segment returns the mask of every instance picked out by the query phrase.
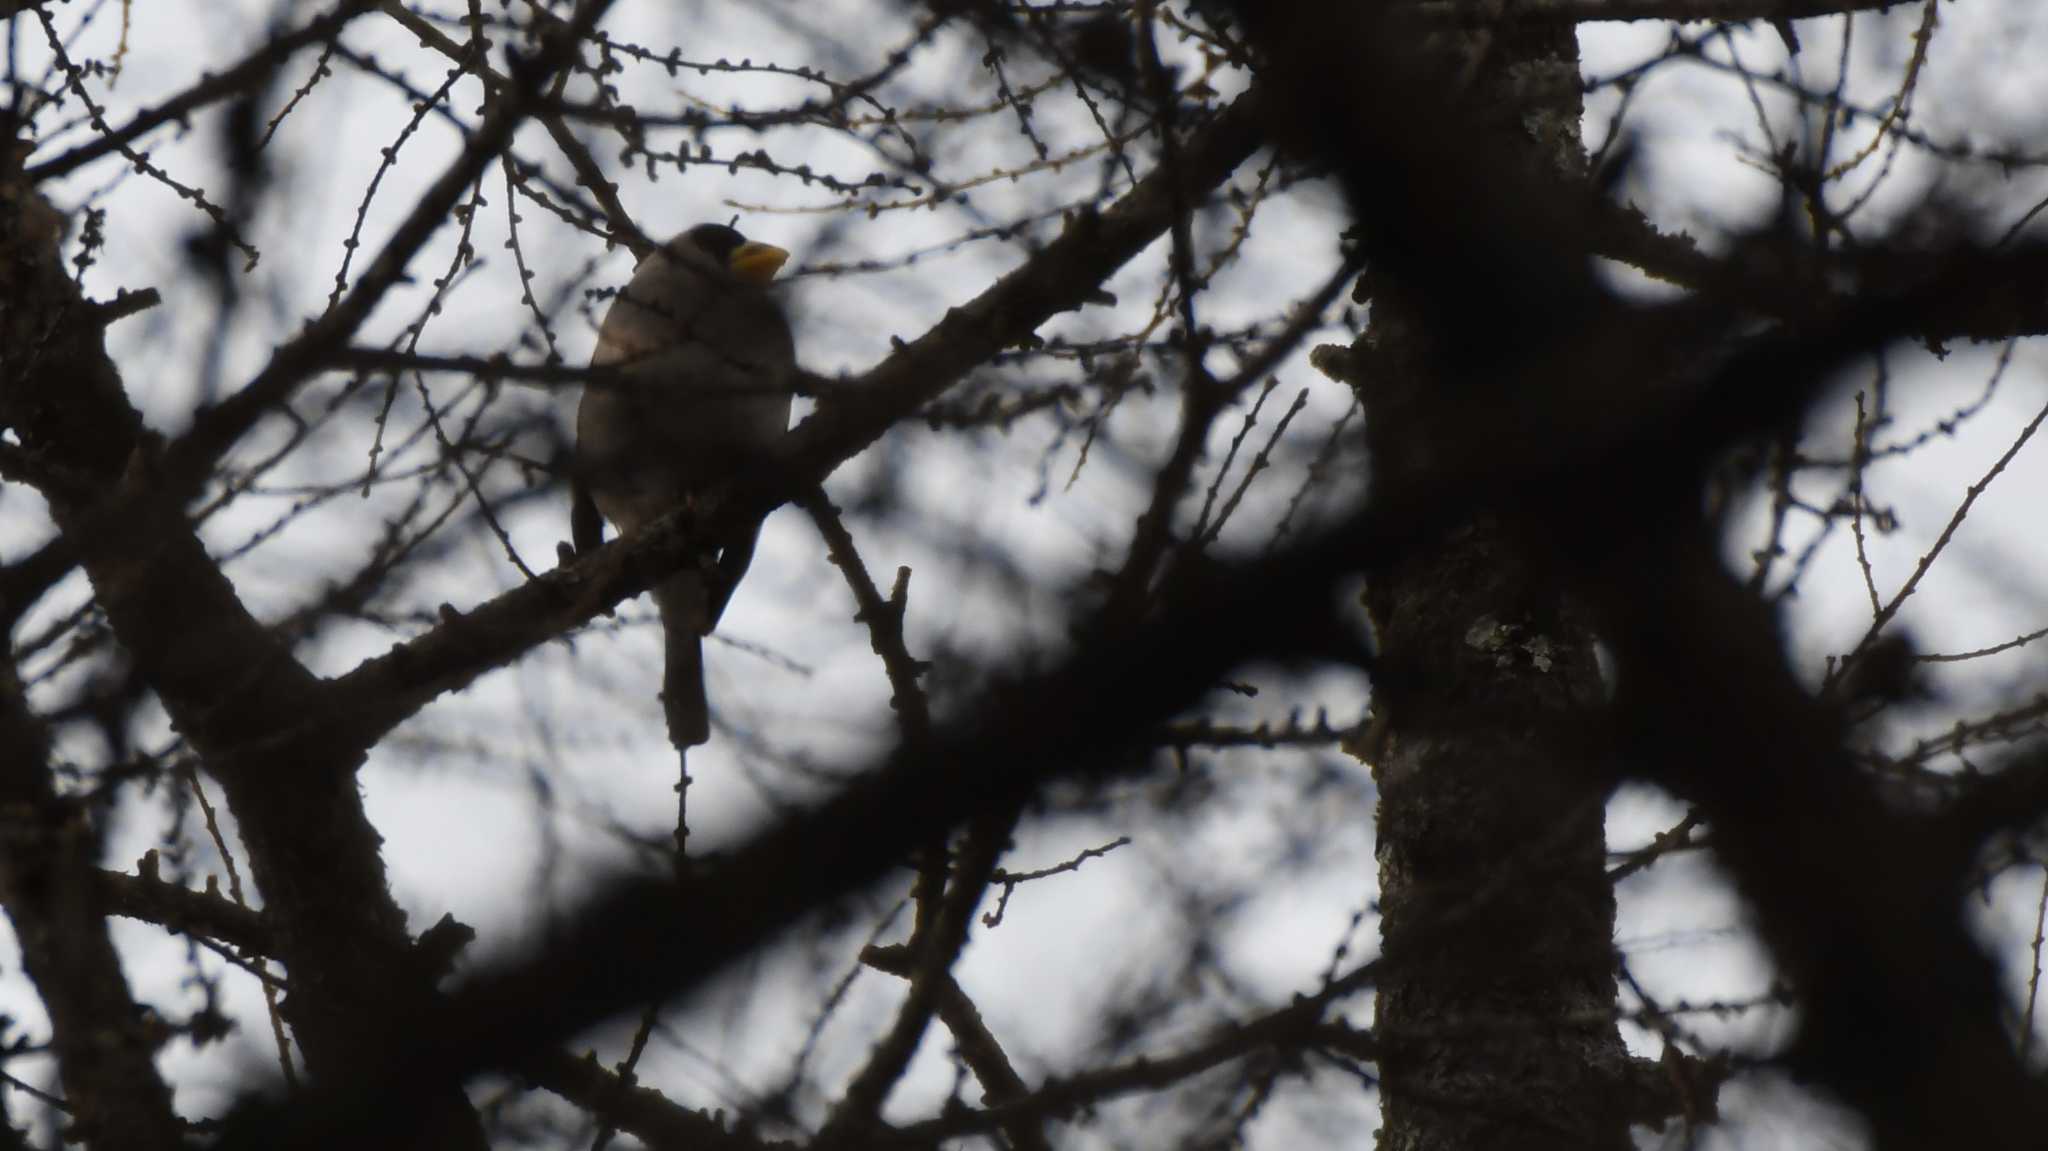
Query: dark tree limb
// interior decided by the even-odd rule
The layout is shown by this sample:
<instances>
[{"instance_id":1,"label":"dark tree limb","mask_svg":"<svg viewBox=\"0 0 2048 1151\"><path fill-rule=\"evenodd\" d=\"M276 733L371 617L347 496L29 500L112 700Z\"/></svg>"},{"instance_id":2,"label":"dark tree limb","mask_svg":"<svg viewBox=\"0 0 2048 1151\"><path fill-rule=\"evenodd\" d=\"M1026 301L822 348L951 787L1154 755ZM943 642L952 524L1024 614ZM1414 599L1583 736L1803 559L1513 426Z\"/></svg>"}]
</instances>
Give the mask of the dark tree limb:
<instances>
[{"instance_id":1,"label":"dark tree limb","mask_svg":"<svg viewBox=\"0 0 2048 1151\"><path fill-rule=\"evenodd\" d=\"M51 782L48 732L30 709L11 661L0 665L0 892L21 953L21 962L50 1018L52 1047L68 1110L67 1138L103 1150L171 1151L182 1146L183 1129L172 1107L171 1093L152 1061L163 1036L151 1037L142 1006L132 998L95 889L98 873L92 864L100 842L85 805L58 797Z\"/></svg>"},{"instance_id":2,"label":"dark tree limb","mask_svg":"<svg viewBox=\"0 0 2048 1151\"><path fill-rule=\"evenodd\" d=\"M1584 212L1527 187L1452 114L1441 82L1394 55L1394 20L1325 4L1246 4L1239 9L1268 55L1295 63L1273 94L1281 116L1303 125L1297 144L1336 168L1381 273L1412 290L1439 349L1490 340L1484 355L1454 355L1439 388L1441 441L1474 452L1497 450L1499 426L1468 407L1505 399L1529 437L1610 446L1584 456L1581 479L1532 489L1503 507L1534 535L1548 539L1617 653L1622 763L1698 804L1715 830L1715 849L1759 914L1761 933L1807 1005L1792 1065L1871 1117L1881 1146L2029 1147L2048 1120L2048 1101L2006 1039L1993 969L1961 923L1959 869L1924 821L1884 808L1845 753L1842 717L1798 686L1770 611L1726 572L1697 516L1705 467L1719 447L1798 416L1842 358L1917 329L1928 313L1958 317L2003 290L2005 276L2039 284L2040 252L2001 258L1962 246L1925 258L1909 289L1888 283L1740 351L1730 304L1638 314L1667 350L1631 344L1623 325L1631 311L1586 280ZM1633 394L1669 408L1665 417L1598 432L1600 403ZM1405 126L1388 126L1371 112L1398 93L1416 112ZM1531 209L1560 212L1548 232L1521 227ZM1707 374L1674 353L1688 346L1721 363ZM1432 140L1460 140L1461 152L1448 158ZM1456 192L1433 200L1422 194L1448 180Z\"/></svg>"},{"instance_id":3,"label":"dark tree limb","mask_svg":"<svg viewBox=\"0 0 2048 1151\"><path fill-rule=\"evenodd\" d=\"M217 456L291 391L325 349L344 344L446 216L463 187L505 145L546 78L568 63L580 39L603 13L605 0L586 0L571 23L518 71L520 81L381 252L357 287L242 392L198 421L192 433L167 452L144 427L103 347L103 326L61 266L56 219L18 170L3 173L9 211L0 221L0 339L9 350L10 377L0 395L0 418L27 447L78 481L46 493L51 511L119 637L183 734L221 781L242 835L294 988L285 1012L315 1077L351 1081L387 1059L432 988L414 961L404 919L387 886L377 833L369 824L353 779L365 746L323 739L288 745L276 736L323 709L324 689L244 606L184 516L185 498L202 484ZM414 1137L439 1147L482 1147L482 1131L458 1088L427 1098Z\"/></svg>"},{"instance_id":4,"label":"dark tree limb","mask_svg":"<svg viewBox=\"0 0 2048 1151\"><path fill-rule=\"evenodd\" d=\"M714 537L733 533L811 488L1000 349L1019 342L1057 313L1079 307L1104 279L1167 229L1174 200L1170 185L1177 177L1197 199L1222 181L1260 145L1258 95L1252 92L1219 114L1183 147L1179 173L1155 172L1100 215L1081 216L1039 254L864 374L842 385L735 485L731 499L719 501L720 520L706 527ZM326 717L340 737L365 748L434 698L453 691L639 592L691 555L677 516L632 540L611 542L569 568L555 571L465 613L450 612L448 622L337 678Z\"/></svg>"},{"instance_id":5,"label":"dark tree limb","mask_svg":"<svg viewBox=\"0 0 2048 1151\"><path fill-rule=\"evenodd\" d=\"M1824 332L1767 342L1727 361L1699 389L1654 397L1610 422L1589 421L1574 434L1489 441L1486 449L1450 453L1433 473L1376 493L1373 503L1314 538L1255 562L1218 562L1205 579L1181 589L1129 634L1085 646L1056 669L995 687L983 702L935 729L927 753L900 750L862 773L834 800L771 829L729 855L711 860L684 885L622 879L551 935L547 947L479 973L422 1027L410 1060L308 1103L293 1119L250 1111L232 1146L342 1146L381 1130L405 1130L422 1094L487 1068L508 1066L537 1045L556 1043L601 1019L691 987L812 909L874 881L938 828L1014 806L1054 778L1102 779L1132 767L1147 735L1243 659L1303 657L1362 661L1330 619L1333 589L1352 572L1394 556L1486 506L1517 515L1564 506L1592 509L1595 529L1615 530L1664 512L1670 490L1732 438L1764 432L1820 394L1829 368L1869 347L1914 313L1910 300L1879 300ZM1933 298L1956 299L1973 279L1931 280L1924 290ZM611 554L656 550L646 539ZM960 761L978 765L970 777L947 768ZM2015 252L2005 259L2039 261L2039 253Z\"/></svg>"}]
</instances>

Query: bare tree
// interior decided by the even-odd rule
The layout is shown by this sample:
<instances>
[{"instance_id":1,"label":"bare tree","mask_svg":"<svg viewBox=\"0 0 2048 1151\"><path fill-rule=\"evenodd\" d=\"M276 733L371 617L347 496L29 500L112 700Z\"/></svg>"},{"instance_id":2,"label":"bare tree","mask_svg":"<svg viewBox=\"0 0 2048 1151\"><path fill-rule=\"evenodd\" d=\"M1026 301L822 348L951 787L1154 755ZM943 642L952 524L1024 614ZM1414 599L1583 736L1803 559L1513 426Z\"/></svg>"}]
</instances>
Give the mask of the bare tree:
<instances>
[{"instance_id":1,"label":"bare tree","mask_svg":"<svg viewBox=\"0 0 2048 1151\"><path fill-rule=\"evenodd\" d=\"M545 0L152 6L0 1L9 28L7 146L0 168L0 588L12 645L0 684L0 891L21 954L0 1066L14 1145L442 1147L1322 1146L1597 1147L1762 1141L1772 1125L1869 1146L2031 1146L2048 1125L2032 1044L2043 935L2041 606L2029 485L2048 266L2032 229L2045 156L2037 117L2002 121L1986 75L2048 76L1979 37L2040 35L2028 8L1819 0L1407 0L1379 5L1183 2L734 5ZM611 543L570 527L573 403L622 369L589 361L599 317L668 235L727 219L796 253L778 295L797 336L797 425L697 499ZM647 589L760 533L761 551L709 648L710 744L667 745ZM1702 947L1682 972L1627 935L1731 895L1749 973Z\"/></svg>"}]
</instances>

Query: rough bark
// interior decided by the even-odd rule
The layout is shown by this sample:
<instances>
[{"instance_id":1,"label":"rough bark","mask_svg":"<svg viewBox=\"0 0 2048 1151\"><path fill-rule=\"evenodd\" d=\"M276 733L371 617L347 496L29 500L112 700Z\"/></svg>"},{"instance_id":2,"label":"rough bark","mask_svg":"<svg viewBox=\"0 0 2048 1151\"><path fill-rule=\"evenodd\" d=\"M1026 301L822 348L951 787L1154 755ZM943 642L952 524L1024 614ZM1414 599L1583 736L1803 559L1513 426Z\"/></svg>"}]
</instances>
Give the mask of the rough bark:
<instances>
[{"instance_id":1,"label":"rough bark","mask_svg":"<svg viewBox=\"0 0 2048 1151\"><path fill-rule=\"evenodd\" d=\"M1373 706L1386 718L1372 764L1381 792L1378 828L1384 967L1376 1014L1382 1046L1384 1148L1627 1148L1629 1061L1614 1024L1613 895L1604 873L1604 786L1580 767L1574 719L1598 701L1599 681L1588 631L1535 568L1525 544L1494 522L1482 521L1372 577L1368 597L1385 663Z\"/></svg>"},{"instance_id":2,"label":"rough bark","mask_svg":"<svg viewBox=\"0 0 2048 1151\"><path fill-rule=\"evenodd\" d=\"M1591 632L1546 570L1541 546L1483 517L1368 574L1367 606L1376 628L1375 745L1367 750L1380 788L1378 846L1385 967L1375 1014L1382 1043L1383 1147L1392 1151L1503 1148L1628 1148L1632 1066L1614 1022L1613 891L1605 876L1604 782L1585 766L1579 734L1602 695ZM1581 168L1576 42L1570 30L1526 29L1515 35L1437 45L1446 67L1465 73L1464 96L1521 178L1554 181ZM1455 397L1445 396L1416 306L1394 283L1372 286L1372 323L1349 358L1366 408L1376 484L1395 485L1428 468L1432 438L1459 426Z\"/></svg>"},{"instance_id":3,"label":"rough bark","mask_svg":"<svg viewBox=\"0 0 2048 1151\"><path fill-rule=\"evenodd\" d=\"M323 714L318 681L243 605L179 506L155 480L158 440L146 429L104 347L102 319L66 273L59 255L62 220L16 173L0 173L0 423L14 432L61 532L88 576L118 640L161 700L179 731L218 777L241 835L292 986L282 1008L315 1078L359 1077L386 1060L402 1029L415 1024L432 990L410 960L411 944L354 780L362 752L341 741L302 738ZM466 1101L453 1091L437 1102L428 1146L482 1147L482 1134Z\"/></svg>"}]
</instances>

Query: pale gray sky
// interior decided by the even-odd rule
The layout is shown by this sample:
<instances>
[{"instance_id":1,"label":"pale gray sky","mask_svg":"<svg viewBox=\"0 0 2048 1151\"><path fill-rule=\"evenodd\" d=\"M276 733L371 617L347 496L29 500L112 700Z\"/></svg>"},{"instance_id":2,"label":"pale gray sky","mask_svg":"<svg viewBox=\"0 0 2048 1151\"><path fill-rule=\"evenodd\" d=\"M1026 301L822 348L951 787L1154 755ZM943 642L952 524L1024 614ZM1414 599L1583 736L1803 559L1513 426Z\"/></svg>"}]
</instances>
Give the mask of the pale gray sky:
<instances>
[{"instance_id":1,"label":"pale gray sky","mask_svg":"<svg viewBox=\"0 0 2048 1151\"><path fill-rule=\"evenodd\" d=\"M519 938L628 856L617 830L659 840L673 825L673 766L655 702L659 642L638 602L619 621L543 650L430 709L374 753L362 782L415 929L450 911L482 932L481 950ZM961 975L1028 1078L1079 1065L1098 1014L1175 944L1175 909L1158 901L1159 878L1205 862L1222 884L1265 864L1286 832L1315 820L1321 854L1306 879L1259 892L1230 919L1224 947L1244 992L1275 1002L1312 984L1355 913L1372 897L1371 789L1363 767L1334 754L1352 784L1313 810L1291 803L1307 755L1236 756L1225 802L1184 821L1149 814L1145 783L1109 812L1028 825L1012 866L1043 867L1128 832L1133 845L1014 896L1002 927L976 936ZM1131 398L1070 489L1078 437L1049 456L1047 498L1032 502L1053 430L1042 420L972 437L906 428L834 479L843 500L891 467L907 514L893 526L855 525L877 579L911 565L911 650L980 653L1061 642L1059 588L1119 559L1144 472L1170 445L1174 400ZM721 634L743 646L711 645L708 688L725 727L694 765L693 822L705 846L729 841L820 784L782 765L855 765L891 733L885 686L843 586L801 513L777 513ZM251 376L273 343L323 306L367 185L378 177L356 272L461 142L431 115L380 177L376 161L410 117L407 97L343 63L285 122L270 153L279 184L247 235L262 250L224 361L228 389ZM883 212L872 220L799 210L831 199L789 180L718 168L614 173L635 219L656 235L737 213L748 233L793 249L797 263L895 257L1009 216L1091 196L1103 167L1093 158L972 189L970 205ZM155 285L166 303L111 330L111 347L139 407L166 433L188 420L216 304L188 271L181 244L208 221L161 187L108 160L50 188L59 205L106 208L108 245L85 282L92 295ZM1752 96L1727 72L1682 64L1661 69L1635 95L1630 117L1642 152L1626 192L1661 225L1707 238L1769 215L1776 185L1741 156L1761 146ZM861 917L822 954L783 948L701 996L677 1043L656 1041L640 1074L691 1105L740 1105L782 1073L818 1006L813 989L846 965L873 918ZM2037 493L2048 490L2048 450L2033 445L2014 460L1901 617L1927 649L1967 650L2048 624L2037 573L2048 568ZM871 68L907 36L906 6L623 3L605 25L615 37L698 58L813 63L843 77ZM1946 6L1912 118L1922 132L2044 149L2039 110L2048 106L2039 17L2016 3ZM1727 886L1698 857L1681 857L1622 885L1621 942L1654 992L1697 1000L1758 994L1771 971ZM817 371L860 370L1020 259L1017 249L984 242L882 275L792 281L801 362ZM1879 592L1889 595L1940 531L1957 500L2044 399L2041 351L2021 346L1987 410L1922 453L1872 471L1873 497L1898 508L1899 529L1869 542ZM260 39L259 0L170 0L135 6L119 86L95 89L115 123ZM1217 325L1271 315L1335 267L1338 199L1308 184L1261 208L1242 258L1218 278L1203 311ZM407 496L402 488L314 507L229 569L258 614L282 614L307 601ZM424 350L490 353L533 333L504 244L507 190L494 171L473 240L482 260L428 326ZM1272 482L1256 485L1226 545L1258 546L1348 394L1296 356L1282 368L1262 429L1304 388L1308 400ZM1849 539L1835 532L1787 613L1807 667L1852 643L1870 614ZM653 114L700 101L765 109L818 94L815 84L631 64L615 78L622 98ZM1983 388L1996 349L1960 349L1945 362L1901 349L1888 357L1897 441L1964 405ZM572 285L618 286L632 261L522 203L522 245L543 302ZM489 533L473 527L403 597L410 607L478 603L522 579ZM976 45L944 36L885 91L893 105L995 96ZM757 149L852 181L885 167L872 151L820 130L713 134L719 156ZM1856 18L1848 93L1878 108L1899 82L1916 10ZM1218 706L1247 720L1327 706L1340 724L1362 713L1366 688L1355 676L1273 677L1259 700ZM375 432L360 405L343 411L270 484L317 484L361 468ZM953 179L1031 159L1010 118L939 132L932 156ZM865 974L819 1050L827 1081L858 1063L899 987ZM1714 1146L1803 1145L1806 1103L1753 1085ZM182 944L125 920L117 928L141 996L187 1006ZM1047 330L1103 333L1146 313L1164 255L1159 244L1111 282L1119 305L1063 317ZM431 90L447 67L389 20L366 18L345 43ZM1580 35L1586 76L1610 76L1662 50L1667 26L1590 25ZM213 113L184 135L150 137L151 159L183 181L222 193ZM174 1044L163 1061L189 1114L219 1106L237 1068ZM505 521L526 562L545 570L568 529L562 500L519 506ZM454 250L451 226L416 261L419 282L381 307L363 342L398 333ZM1683 814L1666 798L1631 788L1610 807L1614 844L1639 843ZM339 626L306 655L322 673L341 672L401 638L380 627ZM240 547L292 506L289 493L244 499L205 529L216 548ZM2021 960L2037 891L2010 883L1984 909L1985 930ZM1975 701L2042 657L2031 647L1989 663L1941 670L1958 703ZM952 1081L942 1042L929 1042L891 1114L917 1115L941 1099ZM1957 193L2015 221L2044 181L1979 172ZM1054 153L1100 139L1078 102L1052 93L1035 121ZM48 529L28 496L0 502L0 561L22 556ZM127 866L160 835L157 801L136 799L110 845L110 866ZM273 1059L252 980L227 973L246 1059ZM1831 83L1841 23L1806 23L1800 69L1811 87ZM1297 1100L1256 1130L1260 1147L1302 1146L1316 1107ZM1698 1020L1702 1035L1767 1045L1782 1019ZM1925 188L1935 169L1908 156L1875 210L1896 210ZM17 964L1 962L0 1009L39 1026ZM570 363L588 356L592 321L572 305L555 328ZM1736 37L1743 61L1759 69L1785 53L1770 31ZM528 127L518 153L573 181L541 130ZM76 576L23 625L32 632L82 601ZM1618 98L1611 88L1588 98L1587 139L1603 136ZM118 20L105 10L73 51L106 54ZM1846 454L1847 398L1814 415ZM1755 98L1796 137L1788 100L1765 88ZM330 375L296 404L308 416L334 393ZM283 431L269 427L237 455L252 460ZM280 95L308 74L303 56L287 67ZM83 5L56 9L68 29Z\"/></svg>"}]
</instances>

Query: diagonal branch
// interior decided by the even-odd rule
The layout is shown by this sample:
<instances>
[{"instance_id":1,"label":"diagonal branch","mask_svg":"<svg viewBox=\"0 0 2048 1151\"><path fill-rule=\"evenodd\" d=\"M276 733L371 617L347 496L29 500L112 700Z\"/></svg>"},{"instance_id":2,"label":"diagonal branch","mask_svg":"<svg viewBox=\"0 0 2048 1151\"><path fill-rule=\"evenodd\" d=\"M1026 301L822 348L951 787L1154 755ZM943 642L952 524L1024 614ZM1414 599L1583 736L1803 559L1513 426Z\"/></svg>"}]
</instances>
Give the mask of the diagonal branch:
<instances>
[{"instance_id":1,"label":"diagonal branch","mask_svg":"<svg viewBox=\"0 0 2048 1151\"><path fill-rule=\"evenodd\" d=\"M1260 146L1261 98L1253 91L1216 116L1182 147L1180 169L1155 171L1103 213L1081 216L1041 252L865 374L833 386L832 395L738 482L712 533L753 520L820 484L828 475L997 352L1020 341L1057 313L1080 306L1110 275L1168 229L1176 198L1196 203L1224 180ZM608 544L575 564L532 581L464 614L449 611L447 623L355 668L335 682L327 718L338 736L365 748L440 694L458 689L648 587L659 574L682 563L689 552L674 517L660 528Z\"/></svg>"}]
</instances>

